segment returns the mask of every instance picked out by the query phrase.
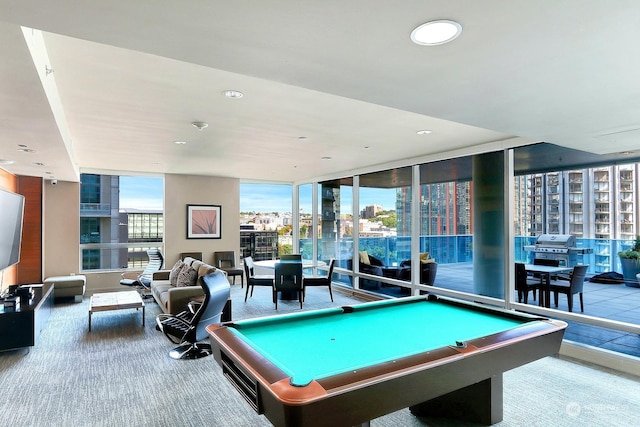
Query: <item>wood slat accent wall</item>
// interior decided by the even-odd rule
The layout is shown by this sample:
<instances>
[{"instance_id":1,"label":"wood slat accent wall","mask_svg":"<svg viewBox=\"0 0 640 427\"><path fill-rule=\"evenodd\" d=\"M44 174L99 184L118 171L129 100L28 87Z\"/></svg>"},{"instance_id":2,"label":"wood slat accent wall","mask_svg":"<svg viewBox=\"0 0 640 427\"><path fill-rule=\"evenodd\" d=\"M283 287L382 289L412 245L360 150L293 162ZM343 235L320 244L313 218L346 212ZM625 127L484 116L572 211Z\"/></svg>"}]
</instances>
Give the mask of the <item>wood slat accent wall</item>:
<instances>
[{"instance_id":1,"label":"wood slat accent wall","mask_svg":"<svg viewBox=\"0 0 640 427\"><path fill-rule=\"evenodd\" d=\"M18 265L17 278L17 283L23 284L42 283L42 214L43 192L43 179L39 177L18 176L18 181L17 192L25 197L25 207L23 225L23 231L20 261Z\"/></svg>"}]
</instances>

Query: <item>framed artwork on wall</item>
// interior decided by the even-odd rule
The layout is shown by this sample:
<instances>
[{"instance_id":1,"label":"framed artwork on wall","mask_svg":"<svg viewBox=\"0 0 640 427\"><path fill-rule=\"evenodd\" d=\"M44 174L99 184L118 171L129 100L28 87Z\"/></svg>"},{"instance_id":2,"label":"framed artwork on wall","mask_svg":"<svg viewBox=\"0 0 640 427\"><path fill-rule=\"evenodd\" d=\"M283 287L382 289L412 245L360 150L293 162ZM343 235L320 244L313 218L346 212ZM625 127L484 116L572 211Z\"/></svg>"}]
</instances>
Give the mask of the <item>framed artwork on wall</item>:
<instances>
[{"instance_id":1,"label":"framed artwork on wall","mask_svg":"<svg viewBox=\"0 0 640 427\"><path fill-rule=\"evenodd\" d=\"M187 239L221 239L221 205L187 205Z\"/></svg>"}]
</instances>

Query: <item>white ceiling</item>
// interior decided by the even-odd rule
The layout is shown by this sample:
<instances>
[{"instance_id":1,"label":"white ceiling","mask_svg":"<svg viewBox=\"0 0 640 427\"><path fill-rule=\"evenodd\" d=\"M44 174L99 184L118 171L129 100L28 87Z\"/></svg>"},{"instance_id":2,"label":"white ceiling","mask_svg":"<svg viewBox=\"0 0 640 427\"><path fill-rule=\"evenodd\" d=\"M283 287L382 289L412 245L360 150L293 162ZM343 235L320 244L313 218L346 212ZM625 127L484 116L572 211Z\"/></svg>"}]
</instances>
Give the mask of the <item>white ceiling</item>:
<instances>
[{"instance_id":1,"label":"white ceiling","mask_svg":"<svg viewBox=\"0 0 640 427\"><path fill-rule=\"evenodd\" d=\"M198 174L275 181L298 181L393 163L401 164L443 152L473 152L474 147L500 140L505 145L542 141L601 154L640 149L640 3L636 0L605 2L598 0L444 0L256 1L112 0L104 2L27 0L0 0L0 159L15 160L14 164L0 166L13 173L76 181L80 171ZM456 20L463 25L463 34L450 44L430 47L412 44L409 33L422 22L444 18ZM241 100L229 100L220 94L229 88L245 92ZM206 121L210 126L201 132L191 125L193 121ZM33 60L26 41L42 48ZM18 152L20 143L36 151L31 153ZM429 136L415 134L421 128L434 131ZM26 31L26 39L20 26L43 31Z\"/></svg>"}]
</instances>

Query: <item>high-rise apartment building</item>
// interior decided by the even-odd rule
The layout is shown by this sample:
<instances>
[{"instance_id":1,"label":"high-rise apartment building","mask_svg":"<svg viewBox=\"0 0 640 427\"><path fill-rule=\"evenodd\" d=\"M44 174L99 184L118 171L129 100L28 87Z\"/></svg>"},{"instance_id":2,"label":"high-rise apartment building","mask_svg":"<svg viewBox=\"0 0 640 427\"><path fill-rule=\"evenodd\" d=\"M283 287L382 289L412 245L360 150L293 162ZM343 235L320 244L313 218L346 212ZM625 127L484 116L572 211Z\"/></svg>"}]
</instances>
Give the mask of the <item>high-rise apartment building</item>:
<instances>
[{"instance_id":1,"label":"high-rise apartment building","mask_svg":"<svg viewBox=\"0 0 640 427\"><path fill-rule=\"evenodd\" d=\"M453 182L421 185L420 190L420 235L455 235L472 234L473 230L472 215L472 184L469 180L460 182ZM410 212L411 204L411 192L409 188L399 188L396 194L397 236L409 236L411 232Z\"/></svg>"},{"instance_id":2,"label":"high-rise apartment building","mask_svg":"<svg viewBox=\"0 0 640 427\"><path fill-rule=\"evenodd\" d=\"M570 234L583 239L593 239L594 253L594 271L597 273L614 270L615 260L612 256L615 252L612 240L633 241L640 230L636 219L638 215L638 164L628 164L530 175L525 177L528 187L526 191L527 210L529 214L527 224L524 228L529 230L529 235L534 236L542 234ZM524 192L515 192L521 196Z\"/></svg>"}]
</instances>

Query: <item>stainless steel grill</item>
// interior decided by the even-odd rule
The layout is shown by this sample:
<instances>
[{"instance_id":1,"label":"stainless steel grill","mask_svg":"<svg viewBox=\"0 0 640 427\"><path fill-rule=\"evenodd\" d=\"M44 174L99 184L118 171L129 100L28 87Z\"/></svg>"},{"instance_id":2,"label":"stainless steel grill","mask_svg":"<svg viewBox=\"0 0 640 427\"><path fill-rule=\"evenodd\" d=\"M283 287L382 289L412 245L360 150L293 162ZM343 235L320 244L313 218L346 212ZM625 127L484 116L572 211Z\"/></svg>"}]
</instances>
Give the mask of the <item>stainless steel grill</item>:
<instances>
[{"instance_id":1,"label":"stainless steel grill","mask_svg":"<svg viewBox=\"0 0 640 427\"><path fill-rule=\"evenodd\" d=\"M556 234L542 234L537 239L535 245L524 246L524 251L534 252L536 258L545 259L550 259L559 260L561 266L565 266L572 267L578 263L577 255L593 253L593 249L589 248L580 248L576 247L576 239L574 235Z\"/></svg>"}]
</instances>

